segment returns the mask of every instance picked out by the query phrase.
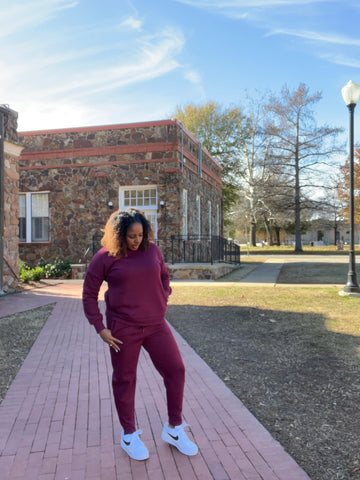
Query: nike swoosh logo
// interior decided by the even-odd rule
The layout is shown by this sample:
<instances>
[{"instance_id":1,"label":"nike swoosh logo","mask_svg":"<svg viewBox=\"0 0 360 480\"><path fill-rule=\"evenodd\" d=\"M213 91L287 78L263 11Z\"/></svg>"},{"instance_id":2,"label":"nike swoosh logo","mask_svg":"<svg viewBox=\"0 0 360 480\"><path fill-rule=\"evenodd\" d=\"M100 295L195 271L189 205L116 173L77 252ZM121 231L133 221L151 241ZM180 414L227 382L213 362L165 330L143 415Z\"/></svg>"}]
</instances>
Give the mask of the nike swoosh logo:
<instances>
[{"instance_id":1,"label":"nike swoosh logo","mask_svg":"<svg viewBox=\"0 0 360 480\"><path fill-rule=\"evenodd\" d=\"M131 442L126 442L124 439L123 441L126 446L130 446Z\"/></svg>"},{"instance_id":2,"label":"nike swoosh logo","mask_svg":"<svg viewBox=\"0 0 360 480\"><path fill-rule=\"evenodd\" d=\"M169 436L176 441L180 440L179 439L179 438L177 435L176 437L172 435L169 433L168 434Z\"/></svg>"}]
</instances>

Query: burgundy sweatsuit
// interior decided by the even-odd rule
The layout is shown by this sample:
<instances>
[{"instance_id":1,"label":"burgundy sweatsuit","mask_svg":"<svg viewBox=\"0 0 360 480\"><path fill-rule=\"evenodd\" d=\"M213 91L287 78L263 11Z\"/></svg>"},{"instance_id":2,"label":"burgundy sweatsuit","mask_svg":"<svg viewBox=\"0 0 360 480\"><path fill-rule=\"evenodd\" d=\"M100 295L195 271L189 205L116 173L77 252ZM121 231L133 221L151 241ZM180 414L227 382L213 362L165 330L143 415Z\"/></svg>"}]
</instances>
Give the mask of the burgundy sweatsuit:
<instances>
[{"instance_id":1,"label":"burgundy sweatsuit","mask_svg":"<svg viewBox=\"0 0 360 480\"><path fill-rule=\"evenodd\" d=\"M112 384L115 402L120 422L126 435L135 431L135 405L136 371L141 345L147 350L156 368L163 377L166 390L169 421L170 425L179 425L183 422L181 416L185 374L185 370L178 347L164 316L166 311L168 298L171 293L168 273L161 252L155 244L151 243L147 250L128 251L126 257L118 258L110 256L104 247L98 251L93 258L88 268L83 287L83 304L86 317L98 333L105 328L98 304L98 295L102 282L107 281L108 289L105 294L107 327L111 330L113 336L121 340L120 352L110 349L113 368Z\"/></svg>"}]
</instances>

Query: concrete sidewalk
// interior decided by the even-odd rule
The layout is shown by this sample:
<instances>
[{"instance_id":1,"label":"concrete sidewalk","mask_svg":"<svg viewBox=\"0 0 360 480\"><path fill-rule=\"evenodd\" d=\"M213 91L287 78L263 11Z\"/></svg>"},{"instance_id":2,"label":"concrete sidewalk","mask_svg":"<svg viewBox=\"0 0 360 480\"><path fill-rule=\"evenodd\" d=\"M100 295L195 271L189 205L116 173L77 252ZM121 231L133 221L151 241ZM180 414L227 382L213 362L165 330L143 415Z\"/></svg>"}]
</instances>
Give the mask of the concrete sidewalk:
<instances>
[{"instance_id":1,"label":"concrete sidewalk","mask_svg":"<svg viewBox=\"0 0 360 480\"><path fill-rule=\"evenodd\" d=\"M200 453L194 457L184 456L161 440L162 424L167 421L165 394L161 378L152 365L146 353L142 353L139 364L136 403L137 421L143 432L142 438L150 450L150 459L144 462L131 461L120 447L120 428L113 402L111 388L111 368L108 348L98 337L83 315L80 297L82 285L78 283L63 283L0 298L1 316L51 303L56 305L0 406L0 480L7 480L116 480L174 480L310 480L304 472L184 340L175 332L187 370L184 404L184 420L191 425L191 433L199 447Z\"/></svg>"},{"instance_id":2,"label":"concrete sidewalk","mask_svg":"<svg viewBox=\"0 0 360 480\"><path fill-rule=\"evenodd\" d=\"M342 289L346 282L346 277L344 277L344 284L328 284L310 283L298 284L300 283L286 284L278 283L278 277L284 265L297 263L298 264L324 263L333 264L348 264L349 260L347 256L331 255L270 255L260 264L244 275L244 270L250 265L245 261L240 268L221 278L217 282L226 283L230 283L246 285L250 285L278 287L304 287L302 286L318 288L321 287ZM256 264L256 255L252 255L252 259ZM357 258L357 265L360 261Z\"/></svg>"}]
</instances>

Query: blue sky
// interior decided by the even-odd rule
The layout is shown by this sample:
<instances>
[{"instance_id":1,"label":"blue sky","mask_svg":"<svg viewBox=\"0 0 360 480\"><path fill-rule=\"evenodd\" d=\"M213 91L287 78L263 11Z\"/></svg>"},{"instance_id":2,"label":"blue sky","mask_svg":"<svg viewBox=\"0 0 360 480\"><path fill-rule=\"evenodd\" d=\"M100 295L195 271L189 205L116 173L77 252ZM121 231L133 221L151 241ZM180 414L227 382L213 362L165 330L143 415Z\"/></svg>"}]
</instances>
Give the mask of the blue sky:
<instances>
[{"instance_id":1,"label":"blue sky","mask_svg":"<svg viewBox=\"0 0 360 480\"><path fill-rule=\"evenodd\" d=\"M285 83L293 90L303 81L312 92L322 90L323 98L315 109L318 125L326 124L348 128L348 113L341 96L341 88L351 79L360 85L360 2L356 0L47 0L0 0L0 15L2 25L0 33L1 50L0 101L19 111L19 131L157 120L169 118L177 107L190 102L199 103L214 100L225 106L244 103L246 95L269 90L279 92ZM355 121L356 139L360 138L360 110Z\"/></svg>"}]
</instances>

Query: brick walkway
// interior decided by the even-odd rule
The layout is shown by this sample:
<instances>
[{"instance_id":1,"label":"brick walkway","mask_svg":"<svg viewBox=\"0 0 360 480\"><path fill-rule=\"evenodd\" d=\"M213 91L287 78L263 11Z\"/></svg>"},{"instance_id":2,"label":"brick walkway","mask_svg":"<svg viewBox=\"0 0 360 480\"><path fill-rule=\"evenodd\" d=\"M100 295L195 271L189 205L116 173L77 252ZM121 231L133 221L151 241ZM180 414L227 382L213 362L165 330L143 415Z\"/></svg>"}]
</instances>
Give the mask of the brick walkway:
<instances>
[{"instance_id":1,"label":"brick walkway","mask_svg":"<svg viewBox=\"0 0 360 480\"><path fill-rule=\"evenodd\" d=\"M160 377L153 367L146 353L142 353L139 365L136 403L137 421L143 432L142 438L150 451L150 459L144 462L131 461L120 447L120 428L113 402L110 383L111 369L108 347L100 340L83 315L80 297L81 284L63 284L29 291L24 293L0 298L0 317L51 303L57 302L54 309L0 406L0 480L96 480L211 480L310 480L305 473L180 336L175 333L187 370L184 406L184 420L191 425L191 432L201 452L195 457L185 457L160 439L163 423L167 420L164 388Z\"/></svg>"}]
</instances>

